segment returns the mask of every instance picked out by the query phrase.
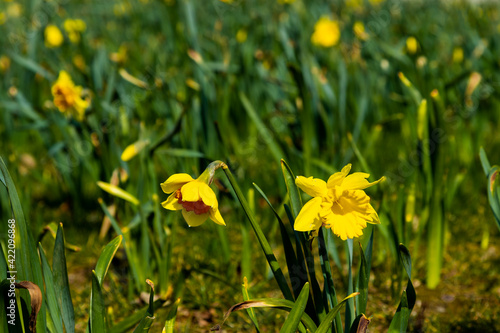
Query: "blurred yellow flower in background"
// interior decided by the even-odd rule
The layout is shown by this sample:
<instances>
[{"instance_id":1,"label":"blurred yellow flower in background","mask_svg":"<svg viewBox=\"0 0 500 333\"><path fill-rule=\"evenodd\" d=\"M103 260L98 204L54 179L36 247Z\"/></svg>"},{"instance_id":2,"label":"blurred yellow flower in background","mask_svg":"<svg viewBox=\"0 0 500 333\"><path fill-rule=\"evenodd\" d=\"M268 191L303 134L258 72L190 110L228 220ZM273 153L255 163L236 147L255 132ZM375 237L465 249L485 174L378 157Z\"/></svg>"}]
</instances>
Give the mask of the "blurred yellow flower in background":
<instances>
[{"instance_id":1,"label":"blurred yellow flower in background","mask_svg":"<svg viewBox=\"0 0 500 333\"><path fill-rule=\"evenodd\" d=\"M172 210L181 210L184 218L189 226L193 227L201 225L209 218L214 222L220 225L226 225L218 209L218 202L215 194L208 184L209 180L207 169L198 179L194 179L189 175L184 173L171 175L161 186L163 191L168 194L173 193L161 204L165 209Z\"/></svg>"},{"instance_id":2,"label":"blurred yellow flower in background","mask_svg":"<svg viewBox=\"0 0 500 333\"><path fill-rule=\"evenodd\" d=\"M314 198L304 205L296 219L294 229L298 231L316 231L322 226L332 229L332 232L343 240L350 238L362 236L362 231L367 225L367 223L380 224L379 218L376 212L370 204L370 199L363 190L385 179L384 177L376 181L371 183L366 180L369 176L369 174L358 172L348 175L351 169L350 163L339 172L333 174L328 180L328 182L311 177L307 178L302 176L297 177L295 183L300 189Z\"/></svg>"},{"instance_id":3,"label":"blurred yellow flower in background","mask_svg":"<svg viewBox=\"0 0 500 333\"><path fill-rule=\"evenodd\" d=\"M409 54L414 54L417 52L418 48L418 43L415 37L411 36L406 39L406 48Z\"/></svg>"},{"instance_id":4,"label":"blurred yellow flower in background","mask_svg":"<svg viewBox=\"0 0 500 333\"><path fill-rule=\"evenodd\" d=\"M246 42L248 34L246 30L242 28L243 29L239 29L236 34L236 40L240 43Z\"/></svg>"},{"instance_id":5,"label":"blurred yellow flower in background","mask_svg":"<svg viewBox=\"0 0 500 333\"><path fill-rule=\"evenodd\" d=\"M453 62L457 63L461 63L463 61L464 57L464 52L462 48L461 47L457 47L453 50L453 54L452 58Z\"/></svg>"},{"instance_id":6,"label":"blurred yellow flower in background","mask_svg":"<svg viewBox=\"0 0 500 333\"><path fill-rule=\"evenodd\" d=\"M6 21L6 14L4 12L0 12L0 25L3 25Z\"/></svg>"},{"instance_id":7,"label":"blurred yellow flower in background","mask_svg":"<svg viewBox=\"0 0 500 333\"><path fill-rule=\"evenodd\" d=\"M61 32L57 26L51 24L46 26L44 33L45 37L45 45L48 47L53 48L58 47L63 43L64 39L64 38Z\"/></svg>"},{"instance_id":8,"label":"blurred yellow flower in background","mask_svg":"<svg viewBox=\"0 0 500 333\"><path fill-rule=\"evenodd\" d=\"M338 22L327 17L321 17L317 22L314 27L314 31L311 37L311 41L313 44L325 47L331 47L335 45L339 42L340 36L340 30Z\"/></svg>"},{"instance_id":9,"label":"blurred yellow flower in background","mask_svg":"<svg viewBox=\"0 0 500 333\"><path fill-rule=\"evenodd\" d=\"M52 85L51 91L54 98L54 105L63 113L69 113L80 121L84 118L85 110L90 106L90 102L89 98L83 99L82 94L83 87L75 85L70 76L66 71L62 70L59 74L57 81Z\"/></svg>"},{"instance_id":10,"label":"blurred yellow flower in background","mask_svg":"<svg viewBox=\"0 0 500 333\"><path fill-rule=\"evenodd\" d=\"M64 29L68 35L69 38L72 43L77 43L80 41L81 33L83 33L86 29L86 24L83 20L79 19L66 19L63 24Z\"/></svg>"},{"instance_id":11,"label":"blurred yellow flower in background","mask_svg":"<svg viewBox=\"0 0 500 333\"><path fill-rule=\"evenodd\" d=\"M110 54L109 59L110 57L111 61L118 63L125 63L127 59L127 49L125 45L123 44L119 47L118 52L114 52Z\"/></svg>"},{"instance_id":12,"label":"blurred yellow flower in background","mask_svg":"<svg viewBox=\"0 0 500 333\"><path fill-rule=\"evenodd\" d=\"M74 56L72 60L73 60L73 64L81 71L84 72L86 69L86 65L84 57L80 54L78 54Z\"/></svg>"},{"instance_id":13,"label":"blurred yellow flower in background","mask_svg":"<svg viewBox=\"0 0 500 333\"><path fill-rule=\"evenodd\" d=\"M368 35L365 31L365 28L363 22L359 21L357 21L354 23L353 30L356 36L357 37L362 40L366 40L368 39Z\"/></svg>"},{"instance_id":14,"label":"blurred yellow flower in background","mask_svg":"<svg viewBox=\"0 0 500 333\"><path fill-rule=\"evenodd\" d=\"M4 73L5 72L10 68L11 61L9 60L11 59L4 55L0 56L0 72Z\"/></svg>"}]
</instances>

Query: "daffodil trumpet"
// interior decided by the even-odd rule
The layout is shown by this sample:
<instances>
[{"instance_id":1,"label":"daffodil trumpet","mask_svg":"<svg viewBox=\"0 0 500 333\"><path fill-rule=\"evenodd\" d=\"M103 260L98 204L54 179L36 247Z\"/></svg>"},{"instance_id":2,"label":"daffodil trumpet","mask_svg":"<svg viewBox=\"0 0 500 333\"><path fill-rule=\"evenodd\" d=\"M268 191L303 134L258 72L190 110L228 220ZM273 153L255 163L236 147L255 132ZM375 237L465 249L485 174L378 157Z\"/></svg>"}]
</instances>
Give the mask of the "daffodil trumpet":
<instances>
[{"instance_id":1,"label":"daffodil trumpet","mask_svg":"<svg viewBox=\"0 0 500 333\"><path fill-rule=\"evenodd\" d=\"M182 214L187 223L191 228L202 224L209 218L217 224L222 225L226 224L219 211L217 198L210 185L213 181L216 169L227 166L222 161L213 161L197 179L194 179L189 175L185 173L175 174L169 177L165 182L161 184L161 188L165 193L170 194L166 201L162 202L162 206L166 209L171 210L182 210Z\"/></svg>"}]
</instances>

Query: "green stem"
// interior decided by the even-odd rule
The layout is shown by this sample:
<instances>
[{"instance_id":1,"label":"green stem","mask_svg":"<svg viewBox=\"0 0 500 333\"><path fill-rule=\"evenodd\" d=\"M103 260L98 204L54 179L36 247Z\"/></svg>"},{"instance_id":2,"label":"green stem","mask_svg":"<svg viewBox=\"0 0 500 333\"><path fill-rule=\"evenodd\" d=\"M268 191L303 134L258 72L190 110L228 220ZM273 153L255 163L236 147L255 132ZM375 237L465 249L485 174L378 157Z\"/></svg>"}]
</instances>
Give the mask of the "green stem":
<instances>
[{"instance_id":1,"label":"green stem","mask_svg":"<svg viewBox=\"0 0 500 333\"><path fill-rule=\"evenodd\" d=\"M234 177L226 164L222 163L217 167L222 167L239 201L247 216L261 246L272 271L277 282L285 298L294 302L294 298L283 273L275 256L262 230L256 221L250 208Z\"/></svg>"}]
</instances>

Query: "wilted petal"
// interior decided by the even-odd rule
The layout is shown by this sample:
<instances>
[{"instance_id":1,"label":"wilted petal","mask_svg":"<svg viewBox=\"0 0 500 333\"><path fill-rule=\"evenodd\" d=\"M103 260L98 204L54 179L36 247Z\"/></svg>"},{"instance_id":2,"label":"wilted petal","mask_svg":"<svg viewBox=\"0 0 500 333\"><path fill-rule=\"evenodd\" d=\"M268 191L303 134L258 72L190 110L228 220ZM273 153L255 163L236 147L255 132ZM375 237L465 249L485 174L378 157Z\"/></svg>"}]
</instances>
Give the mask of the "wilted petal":
<instances>
[{"instance_id":1,"label":"wilted petal","mask_svg":"<svg viewBox=\"0 0 500 333\"><path fill-rule=\"evenodd\" d=\"M295 181L296 185L303 191L309 195L313 197L321 197L326 196L327 192L327 187L325 181L320 179L311 177L307 178L302 176L298 176Z\"/></svg>"},{"instance_id":2,"label":"wilted petal","mask_svg":"<svg viewBox=\"0 0 500 333\"><path fill-rule=\"evenodd\" d=\"M195 227L200 225L204 223L209 216L208 212L203 214L198 215L193 211L189 211L189 212L183 209L182 212L183 216L187 223L190 227Z\"/></svg>"},{"instance_id":3,"label":"wilted petal","mask_svg":"<svg viewBox=\"0 0 500 333\"><path fill-rule=\"evenodd\" d=\"M322 226L321 220L319 214L321 210L321 206L322 200L320 197L315 197L309 201L303 206L296 219L294 225L294 229L298 231L309 231L318 229Z\"/></svg>"},{"instance_id":4,"label":"wilted petal","mask_svg":"<svg viewBox=\"0 0 500 333\"><path fill-rule=\"evenodd\" d=\"M171 193L182 187L185 184L194 180L193 179L190 175L183 173L179 173L181 174L175 174L169 177L165 182L161 184L162 190L166 193Z\"/></svg>"},{"instance_id":5,"label":"wilted petal","mask_svg":"<svg viewBox=\"0 0 500 333\"><path fill-rule=\"evenodd\" d=\"M166 201L162 202L162 206L166 209L171 210L177 210L182 209L182 205L178 203L178 199L176 197L176 193L173 193L168 197Z\"/></svg>"}]
</instances>

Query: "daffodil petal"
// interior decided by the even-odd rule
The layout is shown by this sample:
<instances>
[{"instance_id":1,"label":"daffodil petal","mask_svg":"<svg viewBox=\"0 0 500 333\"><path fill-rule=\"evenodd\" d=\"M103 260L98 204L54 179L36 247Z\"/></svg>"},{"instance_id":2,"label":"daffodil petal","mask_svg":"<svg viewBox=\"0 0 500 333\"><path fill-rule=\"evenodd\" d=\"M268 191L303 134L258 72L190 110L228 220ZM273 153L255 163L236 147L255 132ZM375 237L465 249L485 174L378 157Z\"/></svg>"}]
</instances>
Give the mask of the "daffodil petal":
<instances>
[{"instance_id":1,"label":"daffodil petal","mask_svg":"<svg viewBox=\"0 0 500 333\"><path fill-rule=\"evenodd\" d=\"M307 178L302 176L298 176L295 180L296 185L303 191L309 195L313 197L322 197L327 195L327 189L326 182L320 179L311 177Z\"/></svg>"},{"instance_id":2,"label":"daffodil petal","mask_svg":"<svg viewBox=\"0 0 500 333\"><path fill-rule=\"evenodd\" d=\"M182 209L182 205L178 203L178 199L176 198L175 193L173 193L168 197L166 201L162 202L162 206L166 209L171 210L177 210Z\"/></svg>"},{"instance_id":3,"label":"daffodil petal","mask_svg":"<svg viewBox=\"0 0 500 333\"><path fill-rule=\"evenodd\" d=\"M193 181L186 184L181 187L182 201L195 202L200 200L200 192L199 190L202 184L205 184L198 181Z\"/></svg>"},{"instance_id":4,"label":"daffodil petal","mask_svg":"<svg viewBox=\"0 0 500 333\"><path fill-rule=\"evenodd\" d=\"M204 223L209 216L208 212L203 214L198 215L193 211L189 211L189 212L183 209L182 212L183 216L187 223L190 227L195 227L200 225Z\"/></svg>"},{"instance_id":5,"label":"daffodil petal","mask_svg":"<svg viewBox=\"0 0 500 333\"><path fill-rule=\"evenodd\" d=\"M321 210L322 197L315 197L307 202L302 208L297 217L294 224L294 229L298 231L309 231L318 229L322 225L321 220L319 214Z\"/></svg>"},{"instance_id":6,"label":"daffodil petal","mask_svg":"<svg viewBox=\"0 0 500 333\"><path fill-rule=\"evenodd\" d=\"M333 174L333 175L329 177L327 184L328 189L329 188L333 188L335 186L340 186L345 177L349 174L350 171L352 166L351 164L347 164L347 165L343 167L341 171Z\"/></svg>"},{"instance_id":7,"label":"daffodil petal","mask_svg":"<svg viewBox=\"0 0 500 333\"><path fill-rule=\"evenodd\" d=\"M370 220L367 219L366 222L373 224L380 224L380 220L378 215L377 213L371 205L369 205L369 208Z\"/></svg>"},{"instance_id":8,"label":"daffodil petal","mask_svg":"<svg viewBox=\"0 0 500 333\"><path fill-rule=\"evenodd\" d=\"M224 220L221 215L219 210L217 209L211 209L209 212L209 216L212 221L220 225L226 225Z\"/></svg>"},{"instance_id":9,"label":"daffodil petal","mask_svg":"<svg viewBox=\"0 0 500 333\"><path fill-rule=\"evenodd\" d=\"M194 180L193 179L190 175L183 173L179 173L181 174L175 174L171 176L163 183L161 183L162 190L166 193L171 193L182 187L185 184Z\"/></svg>"},{"instance_id":10,"label":"daffodil petal","mask_svg":"<svg viewBox=\"0 0 500 333\"><path fill-rule=\"evenodd\" d=\"M200 183L199 188L199 194L204 204L211 207L218 207L218 204L216 196L214 192L210 187L210 186L204 183Z\"/></svg>"},{"instance_id":11,"label":"daffodil petal","mask_svg":"<svg viewBox=\"0 0 500 333\"><path fill-rule=\"evenodd\" d=\"M370 175L366 173L356 172L346 177L341 184L344 189L355 190L361 190L367 188L376 184L385 179L384 177L383 177L376 181L370 183L367 179Z\"/></svg>"}]
</instances>

